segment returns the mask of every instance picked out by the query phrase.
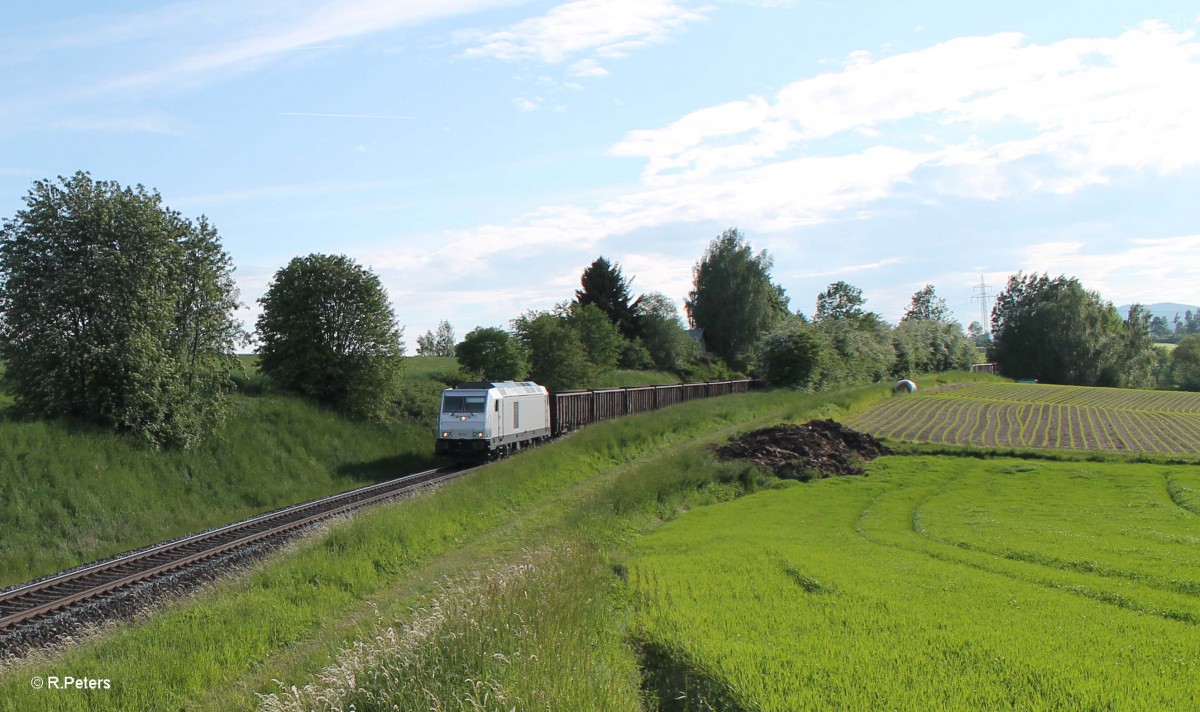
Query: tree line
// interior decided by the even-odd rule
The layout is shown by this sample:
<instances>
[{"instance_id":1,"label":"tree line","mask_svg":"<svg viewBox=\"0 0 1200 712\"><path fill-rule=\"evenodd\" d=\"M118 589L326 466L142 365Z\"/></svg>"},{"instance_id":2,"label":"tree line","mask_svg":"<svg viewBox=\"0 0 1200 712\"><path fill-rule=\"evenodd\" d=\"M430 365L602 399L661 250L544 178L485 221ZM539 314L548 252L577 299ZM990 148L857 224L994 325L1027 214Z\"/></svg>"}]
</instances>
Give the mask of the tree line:
<instances>
[{"instance_id":1,"label":"tree line","mask_svg":"<svg viewBox=\"0 0 1200 712\"><path fill-rule=\"evenodd\" d=\"M693 286L684 303L689 331L669 297L655 291L635 296L620 266L601 256L584 270L574 298L545 311L529 311L512 321L509 329L490 327L473 330L455 349L460 365L477 378L493 380L527 377L555 389L579 388L601 381L616 368L656 369L673 373L686 380L715 380L750 374L777 386L818 389L940 370L969 368L977 359L977 351L930 284L916 293L901 323L892 327L879 314L867 311L861 289L839 280L818 295L814 317L790 311L786 290L772 281L773 260L767 251L755 252L743 234L732 228L713 240L693 269Z\"/></svg>"},{"instance_id":2,"label":"tree line","mask_svg":"<svg viewBox=\"0 0 1200 712\"><path fill-rule=\"evenodd\" d=\"M18 416L83 419L131 435L155 446L189 447L214 431L226 418L237 349L250 342L234 315L241 306L229 256L206 218L189 219L165 206L156 191L98 180L81 171L66 179L36 181L24 200L25 207L0 227L0 378ZM756 252L741 232L731 228L712 240L693 269L693 285L684 302L687 325L668 296L655 292L635 295L620 265L600 256L584 270L574 296L547 310L529 310L502 327L477 327L457 343L449 321L417 338L418 355L455 356L467 376L488 380L531 379L559 391L603 382L618 368L671 372L686 380L716 380L749 373L775 386L818 389L967 367L979 359L980 328L967 335L930 284L915 293L903 318L895 326L867 308L861 289L840 280L818 294L813 316L791 310L786 291L772 280L773 258L765 251ZM379 277L344 255L313 254L293 259L275 274L259 304L263 309L255 325L260 372L272 385L363 418L382 419L396 408L404 362L403 334ZM987 350L1005 374L1067 384L1200 387L1200 335L1183 337L1170 358L1150 347L1151 319L1136 306L1127 321L1072 279L1016 275L996 303Z\"/></svg>"}]
</instances>

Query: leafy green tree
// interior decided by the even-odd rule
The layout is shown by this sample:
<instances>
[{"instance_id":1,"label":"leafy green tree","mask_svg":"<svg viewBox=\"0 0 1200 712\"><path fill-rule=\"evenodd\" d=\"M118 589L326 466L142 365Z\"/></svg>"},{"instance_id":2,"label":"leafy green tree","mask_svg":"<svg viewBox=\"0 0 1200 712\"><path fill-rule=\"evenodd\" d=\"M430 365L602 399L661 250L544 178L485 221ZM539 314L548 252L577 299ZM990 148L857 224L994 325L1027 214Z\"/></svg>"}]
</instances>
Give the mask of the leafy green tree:
<instances>
[{"instance_id":1,"label":"leafy green tree","mask_svg":"<svg viewBox=\"0 0 1200 712\"><path fill-rule=\"evenodd\" d=\"M982 325L977 321L972 321L968 327L966 332L969 339L973 342L976 347L987 349L990 345L990 334L986 333Z\"/></svg>"},{"instance_id":2,"label":"leafy green tree","mask_svg":"<svg viewBox=\"0 0 1200 712\"><path fill-rule=\"evenodd\" d=\"M700 355L699 343L688 334L681 321L674 303L662 293L650 292L640 298L638 319L642 341L652 360L655 368L682 375L696 362Z\"/></svg>"},{"instance_id":3,"label":"leafy green tree","mask_svg":"<svg viewBox=\"0 0 1200 712\"><path fill-rule=\"evenodd\" d=\"M295 258L276 273L265 295L259 301L263 311L257 322L261 372L284 388L339 408L355 417L382 419L399 390L404 351L401 334L383 285L375 274L343 255L314 254Z\"/></svg>"},{"instance_id":4,"label":"leafy green tree","mask_svg":"<svg viewBox=\"0 0 1200 712\"><path fill-rule=\"evenodd\" d=\"M820 384L821 388L877 382L890 375L896 358L890 326L874 313L866 313L859 319L825 319L814 323L815 332L824 340L826 357L823 361Z\"/></svg>"},{"instance_id":5,"label":"leafy green tree","mask_svg":"<svg viewBox=\"0 0 1200 712\"><path fill-rule=\"evenodd\" d=\"M0 229L0 356L5 362L4 382L18 409L33 416L80 418L126 432L155 445L189 447L214 430L224 419L236 344L244 338L232 314L238 305L231 260L221 247L216 230L203 217L194 222L163 206L160 195L143 187L125 188L114 182L96 181L81 171L70 178L36 181L24 200L26 207Z\"/></svg>"},{"instance_id":6,"label":"leafy green tree","mask_svg":"<svg viewBox=\"0 0 1200 712\"><path fill-rule=\"evenodd\" d=\"M480 327L469 332L461 343L457 345L456 352L460 367L475 378L488 381L520 380L524 377L526 366L520 343L504 330L491 327Z\"/></svg>"},{"instance_id":7,"label":"leafy green tree","mask_svg":"<svg viewBox=\"0 0 1200 712\"><path fill-rule=\"evenodd\" d=\"M816 385L825 359L825 343L812 327L796 321L781 329L766 334L756 351L757 360L756 369L759 376L770 385L809 389Z\"/></svg>"},{"instance_id":8,"label":"leafy green tree","mask_svg":"<svg viewBox=\"0 0 1200 712\"><path fill-rule=\"evenodd\" d=\"M1151 334L1154 339L1158 341L1164 341L1173 335L1173 331L1167 320L1161 316L1153 316L1151 320Z\"/></svg>"},{"instance_id":9,"label":"leafy green tree","mask_svg":"<svg viewBox=\"0 0 1200 712\"><path fill-rule=\"evenodd\" d=\"M428 330L424 335L417 337L417 356L455 357L455 336L453 328L448 321L442 319L439 323L436 333Z\"/></svg>"},{"instance_id":10,"label":"leafy green tree","mask_svg":"<svg viewBox=\"0 0 1200 712\"><path fill-rule=\"evenodd\" d=\"M615 325L609 321L604 312L594 304L583 306L575 302L568 309L566 319L568 326L577 333L591 367L591 378L602 378L611 374L616 367L626 343Z\"/></svg>"},{"instance_id":11,"label":"leafy green tree","mask_svg":"<svg viewBox=\"0 0 1200 712\"><path fill-rule=\"evenodd\" d=\"M905 377L921 373L938 372L952 370L968 370L976 361L976 348L957 322L934 320L906 318L892 331L893 347L897 357L891 371L894 376Z\"/></svg>"},{"instance_id":12,"label":"leafy green tree","mask_svg":"<svg viewBox=\"0 0 1200 712\"><path fill-rule=\"evenodd\" d=\"M910 305L901 321L918 320L941 322L949 322L953 321L948 307L944 299L937 296L934 287L930 284L926 284L922 289L913 294Z\"/></svg>"},{"instance_id":13,"label":"leafy green tree","mask_svg":"<svg viewBox=\"0 0 1200 712\"><path fill-rule=\"evenodd\" d=\"M826 290L818 295L815 316L815 321L840 320L856 320L862 318L866 313L863 308L865 301L862 295L862 289L840 280L829 285Z\"/></svg>"},{"instance_id":14,"label":"leafy green tree","mask_svg":"<svg viewBox=\"0 0 1200 712\"><path fill-rule=\"evenodd\" d=\"M595 305L605 314L609 321L615 325L624 338L633 339L638 335L637 311L638 300L631 301L630 283L623 275L619 264L613 264L601 256L594 261L581 275L581 289L575 292L575 302L581 306Z\"/></svg>"},{"instance_id":15,"label":"leafy green tree","mask_svg":"<svg viewBox=\"0 0 1200 712\"><path fill-rule=\"evenodd\" d=\"M1159 349L1155 347L1152 333L1152 317L1141 304L1134 304L1130 308L1127 318L1123 324L1123 329L1115 348L1117 352L1111 362L1115 372L1106 378L1122 387L1137 388L1155 388L1158 384L1157 379L1158 353Z\"/></svg>"},{"instance_id":16,"label":"leafy green tree","mask_svg":"<svg viewBox=\"0 0 1200 712\"><path fill-rule=\"evenodd\" d=\"M732 365L744 365L747 356L762 336L787 317L787 298L782 289L771 282L772 259L765 250L755 254L745 237L736 229L729 229L711 242L702 258L693 268L693 289L685 303L690 323L703 330L707 348Z\"/></svg>"},{"instance_id":17,"label":"leafy green tree","mask_svg":"<svg viewBox=\"0 0 1200 712\"><path fill-rule=\"evenodd\" d=\"M617 365L622 369L637 370L651 370L655 366L653 358L642 339L638 338L623 341L622 351Z\"/></svg>"},{"instance_id":18,"label":"leafy green tree","mask_svg":"<svg viewBox=\"0 0 1200 712\"><path fill-rule=\"evenodd\" d=\"M1200 391L1200 334L1192 334L1182 338L1170 355L1172 370L1175 382L1181 389L1191 391Z\"/></svg>"},{"instance_id":19,"label":"leafy green tree","mask_svg":"<svg viewBox=\"0 0 1200 712\"><path fill-rule=\"evenodd\" d=\"M1123 322L1113 307L1094 292L1086 290L1076 279L1063 276L1051 279L1046 275L1026 275L1018 273L1009 279L1005 290L998 295L992 314L992 345L989 351L990 359L998 363L1001 373L1010 377L1035 377L1045 382L1072 385L1119 386L1121 369L1127 365L1126 336Z\"/></svg>"},{"instance_id":20,"label":"leafy green tree","mask_svg":"<svg viewBox=\"0 0 1200 712\"><path fill-rule=\"evenodd\" d=\"M584 387L592 376L591 365L588 360L585 348L576 329L572 328L565 317L544 312L529 312L513 321L513 329L529 357L529 379L556 391Z\"/></svg>"}]
</instances>

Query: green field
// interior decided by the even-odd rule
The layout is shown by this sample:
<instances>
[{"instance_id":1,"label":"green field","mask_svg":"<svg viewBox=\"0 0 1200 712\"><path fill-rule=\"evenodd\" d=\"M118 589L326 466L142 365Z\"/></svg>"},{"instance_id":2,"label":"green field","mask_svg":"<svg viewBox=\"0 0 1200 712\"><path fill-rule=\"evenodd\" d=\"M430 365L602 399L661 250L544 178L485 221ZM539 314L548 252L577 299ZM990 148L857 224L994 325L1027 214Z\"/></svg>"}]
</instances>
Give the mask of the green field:
<instances>
[{"instance_id":1,"label":"green field","mask_svg":"<svg viewBox=\"0 0 1200 712\"><path fill-rule=\"evenodd\" d=\"M1002 383L965 383L892 399L847 420L847 425L888 439L1007 448L1041 448L1191 455L1200 454L1200 393Z\"/></svg>"},{"instance_id":2,"label":"green field","mask_svg":"<svg viewBox=\"0 0 1200 712\"><path fill-rule=\"evenodd\" d=\"M631 564L631 581L641 600L640 637L655 659L663 699L685 695L681 709L803 710L846 709L1070 709L1193 710L1200 701L1200 472L1195 467L937 457L890 457L872 462L867 477L824 480L694 511L643 539Z\"/></svg>"},{"instance_id":3,"label":"green field","mask_svg":"<svg viewBox=\"0 0 1200 712\"><path fill-rule=\"evenodd\" d=\"M897 403L949 402L993 382L988 400L1020 406L1099 408L1116 393L1019 386L960 374L922 380L922 396L894 399L885 385L828 395L769 391L705 400L592 426L558 442L488 466L481 474L331 527L245 574L144 619L94 637L66 651L0 670L0 711L42 705L65 709L247 709L261 704L266 710L423 709L767 710L1198 709L1200 701L1200 468L1150 455L1113 462L1092 462L1093 454L1055 451L1009 459L940 445L937 453L888 456L869 463L867 476L783 483L745 463L715 461L711 446L748 429L822 416L853 420ZM111 676L120 685L100 696L49 695L30 689L31 675ZM1127 411L1195 418L1187 402L1129 390ZM1030 392L1054 403L1021 402Z\"/></svg>"}]
</instances>

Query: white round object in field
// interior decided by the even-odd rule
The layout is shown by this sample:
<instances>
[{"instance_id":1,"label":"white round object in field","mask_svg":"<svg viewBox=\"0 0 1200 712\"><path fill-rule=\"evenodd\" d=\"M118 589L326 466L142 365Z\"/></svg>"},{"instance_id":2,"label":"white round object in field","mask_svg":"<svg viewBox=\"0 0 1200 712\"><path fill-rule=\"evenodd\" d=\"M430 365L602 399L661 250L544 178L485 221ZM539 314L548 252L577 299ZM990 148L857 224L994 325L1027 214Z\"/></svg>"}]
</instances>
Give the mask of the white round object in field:
<instances>
[{"instance_id":1,"label":"white round object in field","mask_svg":"<svg viewBox=\"0 0 1200 712\"><path fill-rule=\"evenodd\" d=\"M912 380L904 379L899 381L894 385L893 390L894 393L914 393L917 389L917 385Z\"/></svg>"}]
</instances>

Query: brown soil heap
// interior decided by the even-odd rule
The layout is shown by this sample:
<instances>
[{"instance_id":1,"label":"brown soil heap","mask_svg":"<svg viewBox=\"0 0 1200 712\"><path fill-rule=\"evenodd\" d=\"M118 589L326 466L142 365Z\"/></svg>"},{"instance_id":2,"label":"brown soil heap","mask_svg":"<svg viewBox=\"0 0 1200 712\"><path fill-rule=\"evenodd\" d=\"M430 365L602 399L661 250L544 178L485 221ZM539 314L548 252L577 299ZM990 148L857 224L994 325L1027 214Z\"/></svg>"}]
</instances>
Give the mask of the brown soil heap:
<instances>
[{"instance_id":1,"label":"brown soil heap","mask_svg":"<svg viewBox=\"0 0 1200 712\"><path fill-rule=\"evenodd\" d=\"M716 449L717 455L725 459L746 459L773 471L782 478L805 480L834 475L863 474L866 461L892 452L871 435L852 430L832 420L813 420L803 425L783 424L750 432Z\"/></svg>"}]
</instances>

